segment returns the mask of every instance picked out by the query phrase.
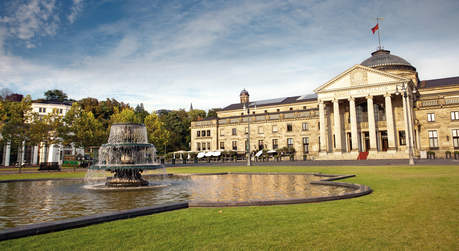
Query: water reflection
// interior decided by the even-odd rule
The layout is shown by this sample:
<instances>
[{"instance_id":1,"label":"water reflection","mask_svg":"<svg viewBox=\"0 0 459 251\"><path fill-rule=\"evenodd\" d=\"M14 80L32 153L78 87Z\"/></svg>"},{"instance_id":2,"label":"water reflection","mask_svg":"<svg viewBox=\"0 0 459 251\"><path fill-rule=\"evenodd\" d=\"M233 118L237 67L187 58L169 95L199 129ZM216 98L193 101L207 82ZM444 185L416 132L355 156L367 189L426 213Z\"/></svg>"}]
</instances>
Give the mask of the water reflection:
<instances>
[{"instance_id":1,"label":"water reflection","mask_svg":"<svg viewBox=\"0 0 459 251\"><path fill-rule=\"evenodd\" d=\"M325 196L343 194L350 189L339 187L310 185L310 181L316 181L321 178L310 175L268 175L246 174L229 174L227 175L160 176L148 177L149 182L162 183L168 183L166 187L143 190L113 191L94 191L85 189L83 180L57 180L22 182L0 183L0 229L9 228L27 224L51 221L68 218L162 204L167 203L189 201L218 202L241 201L277 200Z\"/></svg>"}]
</instances>

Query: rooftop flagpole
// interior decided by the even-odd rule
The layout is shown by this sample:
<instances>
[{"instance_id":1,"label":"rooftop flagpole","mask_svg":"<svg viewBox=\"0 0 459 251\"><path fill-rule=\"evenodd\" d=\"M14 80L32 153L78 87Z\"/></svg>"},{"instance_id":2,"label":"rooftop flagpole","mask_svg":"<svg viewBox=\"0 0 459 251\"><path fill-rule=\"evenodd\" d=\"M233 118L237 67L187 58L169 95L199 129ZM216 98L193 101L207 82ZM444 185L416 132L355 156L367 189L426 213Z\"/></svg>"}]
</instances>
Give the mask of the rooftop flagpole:
<instances>
[{"instance_id":1,"label":"rooftop flagpole","mask_svg":"<svg viewBox=\"0 0 459 251\"><path fill-rule=\"evenodd\" d=\"M382 49L381 44L380 34L379 21L383 21L385 19L381 17L377 17L376 20L377 20L377 24L378 30L377 28L378 33L378 37L379 49L380 50Z\"/></svg>"}]
</instances>

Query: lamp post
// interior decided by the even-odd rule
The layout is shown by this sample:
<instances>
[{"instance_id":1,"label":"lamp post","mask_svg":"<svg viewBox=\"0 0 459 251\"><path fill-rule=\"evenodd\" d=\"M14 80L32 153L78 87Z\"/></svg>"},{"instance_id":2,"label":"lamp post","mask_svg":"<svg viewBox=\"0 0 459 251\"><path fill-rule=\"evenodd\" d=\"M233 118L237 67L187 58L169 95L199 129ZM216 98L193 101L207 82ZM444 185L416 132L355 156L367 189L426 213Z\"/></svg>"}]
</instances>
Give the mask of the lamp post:
<instances>
[{"instance_id":1,"label":"lamp post","mask_svg":"<svg viewBox=\"0 0 459 251\"><path fill-rule=\"evenodd\" d=\"M248 129L247 136L247 142L246 146L247 156L247 166L251 166L251 162L250 145L250 114L249 103L247 102L245 103L244 104L244 110L248 111L247 112L247 131Z\"/></svg>"},{"instance_id":2,"label":"lamp post","mask_svg":"<svg viewBox=\"0 0 459 251\"><path fill-rule=\"evenodd\" d=\"M402 98L404 99L404 107L406 119L407 129L407 133L406 131L408 141L409 159L409 165L411 166L415 164L414 162L412 144L411 133L412 129L409 117L408 108L408 89L405 83L399 86L396 86L396 95L398 95L403 94ZM401 92L397 89L400 87Z\"/></svg>"}]
</instances>

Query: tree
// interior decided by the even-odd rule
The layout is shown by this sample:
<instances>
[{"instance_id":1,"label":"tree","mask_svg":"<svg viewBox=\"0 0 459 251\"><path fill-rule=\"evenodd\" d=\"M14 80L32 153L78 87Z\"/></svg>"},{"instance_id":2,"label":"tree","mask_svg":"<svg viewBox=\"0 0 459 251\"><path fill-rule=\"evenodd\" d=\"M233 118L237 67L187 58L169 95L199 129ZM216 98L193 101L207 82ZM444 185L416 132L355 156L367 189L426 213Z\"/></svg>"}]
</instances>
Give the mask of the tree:
<instances>
[{"instance_id":1,"label":"tree","mask_svg":"<svg viewBox=\"0 0 459 251\"><path fill-rule=\"evenodd\" d=\"M92 146L98 146L102 144L107 141L107 137L108 135L107 130L103 127L102 123L95 118L92 112L83 110L78 103L74 103L64 118L65 125L59 133L62 138L64 139L64 143L68 144L70 143L74 143L76 147L81 147L86 148Z\"/></svg>"},{"instance_id":2,"label":"tree","mask_svg":"<svg viewBox=\"0 0 459 251\"><path fill-rule=\"evenodd\" d=\"M171 111L160 116L160 120L164 123L166 130L170 131L170 135L169 140L167 144L167 150L170 151L185 150L189 149L190 139L190 130L191 120L189 114L185 110L181 109L182 110Z\"/></svg>"},{"instance_id":3,"label":"tree","mask_svg":"<svg viewBox=\"0 0 459 251\"><path fill-rule=\"evenodd\" d=\"M115 108L115 112L110 118L111 123L139 123L139 124L143 122L143 120L141 120L140 116L135 113L135 111L130 108L126 108L119 112L118 108Z\"/></svg>"},{"instance_id":4,"label":"tree","mask_svg":"<svg viewBox=\"0 0 459 251\"><path fill-rule=\"evenodd\" d=\"M49 90L44 93L46 100L55 101L63 102L63 101L67 100L68 96L61 90L55 89L53 90Z\"/></svg>"},{"instance_id":5,"label":"tree","mask_svg":"<svg viewBox=\"0 0 459 251\"><path fill-rule=\"evenodd\" d=\"M12 91L10 89L6 88L2 88L0 91L0 99L2 100L6 100L7 97L12 94Z\"/></svg>"},{"instance_id":6,"label":"tree","mask_svg":"<svg viewBox=\"0 0 459 251\"><path fill-rule=\"evenodd\" d=\"M130 108L128 104L124 104L123 102L119 102L115 99L108 99L104 101L100 101L98 107L95 111L93 111L94 116L101 122L103 123L104 127L109 128L109 127L111 123L110 119L111 117L115 112L116 111L120 111L127 108Z\"/></svg>"},{"instance_id":7,"label":"tree","mask_svg":"<svg viewBox=\"0 0 459 251\"><path fill-rule=\"evenodd\" d=\"M3 126L7 118L6 106L4 102L1 99L0 101L0 133L1 131ZM0 136L0 140L2 139Z\"/></svg>"},{"instance_id":8,"label":"tree","mask_svg":"<svg viewBox=\"0 0 459 251\"><path fill-rule=\"evenodd\" d=\"M206 112L204 110L194 109L195 110L191 110L187 113L189 114L190 121L196 121L201 120L205 118L206 118Z\"/></svg>"},{"instance_id":9,"label":"tree","mask_svg":"<svg viewBox=\"0 0 459 251\"><path fill-rule=\"evenodd\" d=\"M207 113L207 118L210 118L217 117L217 109L209 109Z\"/></svg>"},{"instance_id":10,"label":"tree","mask_svg":"<svg viewBox=\"0 0 459 251\"><path fill-rule=\"evenodd\" d=\"M142 121L146 120L145 119L149 114L144 108L144 107L143 103L140 103L140 104L136 106L134 110L137 116L139 116L140 120Z\"/></svg>"},{"instance_id":11,"label":"tree","mask_svg":"<svg viewBox=\"0 0 459 251\"><path fill-rule=\"evenodd\" d=\"M29 122L31 121L32 117L31 97L29 95L20 102L6 102L2 103L2 109L4 109L3 121L3 125L1 129L1 134L4 140L5 141L17 146L18 148L18 156L22 156L24 144L29 138ZM22 163L22 159L23 158L19 157L19 172L21 172Z\"/></svg>"},{"instance_id":12,"label":"tree","mask_svg":"<svg viewBox=\"0 0 459 251\"><path fill-rule=\"evenodd\" d=\"M166 129L164 124L155 113L152 113L145 117L144 123L146 127L149 141L150 143L154 144L159 154L160 153L165 153L164 148L167 144L169 140L170 134L170 132Z\"/></svg>"}]
</instances>

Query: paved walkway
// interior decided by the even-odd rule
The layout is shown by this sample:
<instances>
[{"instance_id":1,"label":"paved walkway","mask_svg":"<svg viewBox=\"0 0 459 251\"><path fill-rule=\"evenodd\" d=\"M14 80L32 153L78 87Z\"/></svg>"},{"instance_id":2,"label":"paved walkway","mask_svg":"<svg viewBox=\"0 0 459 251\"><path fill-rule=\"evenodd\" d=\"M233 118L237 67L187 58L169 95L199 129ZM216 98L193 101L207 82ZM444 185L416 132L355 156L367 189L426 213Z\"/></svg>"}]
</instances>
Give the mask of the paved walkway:
<instances>
[{"instance_id":1,"label":"paved walkway","mask_svg":"<svg viewBox=\"0 0 459 251\"><path fill-rule=\"evenodd\" d=\"M396 165L408 165L408 159L390 159L388 160L323 160L289 161L284 161L256 162L252 162L252 165L257 166L373 166ZM166 164L166 167L172 167L195 166L242 166L247 165L247 161L239 161L237 162L203 162L187 164L181 164L177 163L176 165ZM437 159L433 160L427 159L421 160L415 160L415 165L454 165L459 166L459 160L445 159Z\"/></svg>"},{"instance_id":2,"label":"paved walkway","mask_svg":"<svg viewBox=\"0 0 459 251\"><path fill-rule=\"evenodd\" d=\"M252 162L252 166L373 166L396 165L408 165L408 160L402 159L392 159L388 160L326 160L286 161ZM229 162L222 162L203 162L182 164L178 163L174 165L170 164L165 165L167 168L193 166L243 166L247 165L247 161ZM459 160L447 159L442 159L430 160L424 159L426 160L415 160L415 165L444 165L459 166ZM61 171L38 171L38 168L32 170L30 168L21 170L23 174L35 173L60 172L74 172L73 169L65 169ZM0 167L0 175L18 174L18 170L13 170L9 168L3 171ZM75 172L86 172L87 168L77 168Z\"/></svg>"}]
</instances>

